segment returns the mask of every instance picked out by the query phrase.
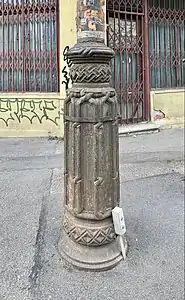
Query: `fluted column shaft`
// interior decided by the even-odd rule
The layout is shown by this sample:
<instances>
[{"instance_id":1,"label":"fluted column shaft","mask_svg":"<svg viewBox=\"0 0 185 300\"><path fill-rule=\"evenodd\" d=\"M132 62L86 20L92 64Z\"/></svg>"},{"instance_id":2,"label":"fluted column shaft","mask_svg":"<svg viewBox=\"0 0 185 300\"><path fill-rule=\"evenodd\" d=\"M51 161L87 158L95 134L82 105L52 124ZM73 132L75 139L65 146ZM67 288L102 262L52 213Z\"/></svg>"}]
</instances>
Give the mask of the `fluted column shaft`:
<instances>
[{"instance_id":1,"label":"fluted column shaft","mask_svg":"<svg viewBox=\"0 0 185 300\"><path fill-rule=\"evenodd\" d=\"M119 204L120 198L119 173L118 121L118 114L117 101L115 91L110 85L111 76L110 61L114 54L112 50L105 45L103 41L104 29L104 22L103 1L78 1L77 12L78 43L68 51L67 55L72 64L70 72L71 78L73 83L72 88L67 91L67 96L65 102L64 121L65 119L65 175L65 211L63 221L63 229L59 245L59 250L62 256L69 262L78 267L91 270L99 270L111 268L121 260L120 250L114 228L111 213L113 208Z\"/></svg>"}]
</instances>

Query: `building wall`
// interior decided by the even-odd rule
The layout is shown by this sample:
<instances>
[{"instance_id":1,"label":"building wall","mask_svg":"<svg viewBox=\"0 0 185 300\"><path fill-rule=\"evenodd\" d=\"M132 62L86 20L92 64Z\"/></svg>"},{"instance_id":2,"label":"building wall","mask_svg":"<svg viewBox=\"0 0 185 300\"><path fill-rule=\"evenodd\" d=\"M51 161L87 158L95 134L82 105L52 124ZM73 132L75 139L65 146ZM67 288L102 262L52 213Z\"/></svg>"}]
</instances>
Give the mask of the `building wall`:
<instances>
[{"instance_id":1,"label":"building wall","mask_svg":"<svg viewBox=\"0 0 185 300\"><path fill-rule=\"evenodd\" d=\"M49 93L45 94L39 93L17 93L13 94L7 93L0 93L0 137L6 137L19 136L23 137L30 136L58 136L63 137L64 130L63 125L63 107L66 90L67 87L70 87L69 72L68 63L65 57L65 51L76 42L76 25L75 21L76 15L76 0L67 0L63 1L59 1L60 5L59 9L60 25L60 38L59 47L60 51L59 60L59 71L60 93ZM184 124L184 111L185 91L181 90L157 90L151 92L150 98L151 120L155 122L160 122L164 126L170 124ZM156 118L156 112L161 112L160 118Z\"/></svg>"},{"instance_id":2,"label":"building wall","mask_svg":"<svg viewBox=\"0 0 185 300\"><path fill-rule=\"evenodd\" d=\"M59 17L61 21L60 25L59 66L59 71L60 93L12 93L14 94L0 92L0 137L12 137L19 136L23 137L34 136L63 136L63 109L66 87L68 83L69 76L67 63L65 56L66 47L71 47L76 42L76 27L75 23L76 11L76 0L67 0L63 1L59 1Z\"/></svg>"},{"instance_id":3,"label":"building wall","mask_svg":"<svg viewBox=\"0 0 185 300\"><path fill-rule=\"evenodd\" d=\"M152 116L151 120L165 127L178 125L182 126L184 125L184 121L185 115L184 116L185 90L183 89L176 89L174 90L161 90L151 91L150 99L151 107L151 116Z\"/></svg>"},{"instance_id":4,"label":"building wall","mask_svg":"<svg viewBox=\"0 0 185 300\"><path fill-rule=\"evenodd\" d=\"M0 97L0 137L27 136L43 136L54 135L58 136L63 129L61 127L62 124L61 119L61 108L62 100L59 99L60 95L46 94L38 95L40 94L9 94L5 95L1 94Z\"/></svg>"}]
</instances>

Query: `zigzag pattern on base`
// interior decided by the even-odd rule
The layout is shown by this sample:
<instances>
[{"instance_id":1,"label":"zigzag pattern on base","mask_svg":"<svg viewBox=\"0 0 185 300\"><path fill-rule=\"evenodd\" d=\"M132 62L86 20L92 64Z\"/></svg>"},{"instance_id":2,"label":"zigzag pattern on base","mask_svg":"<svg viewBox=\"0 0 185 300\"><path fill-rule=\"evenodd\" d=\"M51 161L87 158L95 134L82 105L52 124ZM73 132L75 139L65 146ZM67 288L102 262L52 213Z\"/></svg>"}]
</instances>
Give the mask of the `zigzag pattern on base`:
<instances>
[{"instance_id":1,"label":"zigzag pattern on base","mask_svg":"<svg viewBox=\"0 0 185 300\"><path fill-rule=\"evenodd\" d=\"M105 227L105 225L99 228L88 228L83 226L78 226L77 224L71 223L69 219L65 217L64 219L63 226L68 236L74 241L80 244L88 246L100 246L112 242L116 237L113 224L107 225Z\"/></svg>"}]
</instances>

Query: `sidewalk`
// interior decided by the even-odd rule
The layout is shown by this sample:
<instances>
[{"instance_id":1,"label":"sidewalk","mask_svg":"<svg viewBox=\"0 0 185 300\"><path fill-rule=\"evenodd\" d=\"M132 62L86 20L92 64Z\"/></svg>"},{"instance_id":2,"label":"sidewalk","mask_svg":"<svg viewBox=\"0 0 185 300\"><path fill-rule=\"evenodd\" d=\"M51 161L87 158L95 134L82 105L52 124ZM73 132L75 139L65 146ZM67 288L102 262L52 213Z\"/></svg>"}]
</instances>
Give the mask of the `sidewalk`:
<instances>
[{"instance_id":1,"label":"sidewalk","mask_svg":"<svg viewBox=\"0 0 185 300\"><path fill-rule=\"evenodd\" d=\"M61 218L63 211L63 142L51 141L44 139L0 139L0 273L0 300L121 300L184 300L184 284L183 280L184 266L183 258L184 212L184 198L183 129L173 129L152 134L133 137L120 137L121 205L124 209L127 228L127 234L130 247L127 259L120 264L113 270L101 273L91 273L79 271L64 263L59 256L57 250L57 242L60 234Z\"/></svg>"}]
</instances>

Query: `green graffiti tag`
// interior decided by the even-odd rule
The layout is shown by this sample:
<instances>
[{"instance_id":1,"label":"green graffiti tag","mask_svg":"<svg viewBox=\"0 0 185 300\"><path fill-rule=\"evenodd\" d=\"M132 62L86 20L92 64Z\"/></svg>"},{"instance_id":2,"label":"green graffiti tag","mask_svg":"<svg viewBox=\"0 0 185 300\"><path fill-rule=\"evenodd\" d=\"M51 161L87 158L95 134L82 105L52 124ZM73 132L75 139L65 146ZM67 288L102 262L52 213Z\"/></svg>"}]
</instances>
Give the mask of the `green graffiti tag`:
<instances>
[{"instance_id":1,"label":"green graffiti tag","mask_svg":"<svg viewBox=\"0 0 185 300\"><path fill-rule=\"evenodd\" d=\"M8 128L10 120L11 121L17 121L21 123L23 119L28 119L31 124L32 124L34 120L37 120L40 124L44 122L45 121L49 121L57 125L60 118L60 113L58 109L55 105L53 100L36 100L14 99L0 99L0 120L2 120Z\"/></svg>"}]
</instances>

